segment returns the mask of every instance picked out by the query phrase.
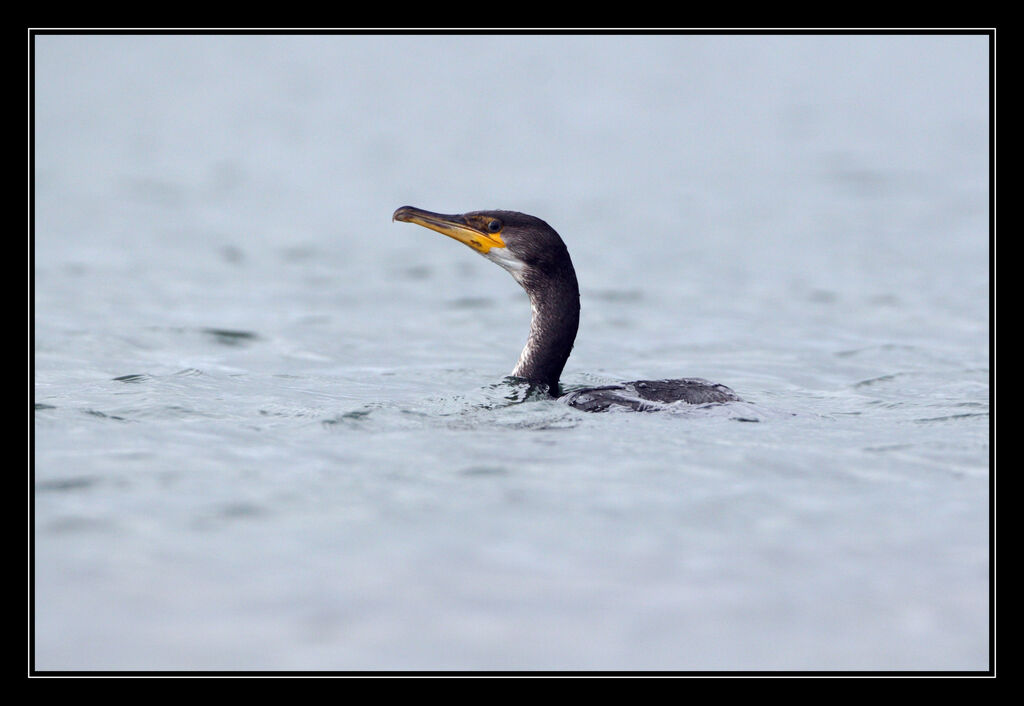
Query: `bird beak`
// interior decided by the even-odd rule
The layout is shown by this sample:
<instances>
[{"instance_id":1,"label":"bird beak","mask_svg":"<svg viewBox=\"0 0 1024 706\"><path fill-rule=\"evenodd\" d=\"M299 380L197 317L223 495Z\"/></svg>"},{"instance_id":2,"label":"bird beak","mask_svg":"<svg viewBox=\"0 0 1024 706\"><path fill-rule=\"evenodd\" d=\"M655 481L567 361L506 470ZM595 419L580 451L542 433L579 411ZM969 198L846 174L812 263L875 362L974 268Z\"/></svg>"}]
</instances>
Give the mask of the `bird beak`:
<instances>
[{"instance_id":1,"label":"bird beak","mask_svg":"<svg viewBox=\"0 0 1024 706\"><path fill-rule=\"evenodd\" d=\"M502 248L507 247L500 235L486 232L471 223L462 215L449 215L435 213L409 206L403 206L395 211L393 215L393 221L410 222L436 231L454 239L470 247L481 254L485 254L493 248Z\"/></svg>"}]
</instances>

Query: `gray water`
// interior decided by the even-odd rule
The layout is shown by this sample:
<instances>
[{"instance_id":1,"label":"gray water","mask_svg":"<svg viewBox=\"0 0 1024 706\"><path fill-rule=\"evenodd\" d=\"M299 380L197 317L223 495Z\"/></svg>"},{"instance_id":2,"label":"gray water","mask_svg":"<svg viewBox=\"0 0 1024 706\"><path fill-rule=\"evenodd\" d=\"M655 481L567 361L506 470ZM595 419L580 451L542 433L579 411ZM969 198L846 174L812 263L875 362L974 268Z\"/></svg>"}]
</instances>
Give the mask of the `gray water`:
<instances>
[{"instance_id":1,"label":"gray water","mask_svg":"<svg viewBox=\"0 0 1024 706\"><path fill-rule=\"evenodd\" d=\"M588 670L985 670L989 665L988 42L984 36L371 36L39 36L35 39L34 442L34 652L36 669ZM562 381L568 385L695 375L732 386L744 403L646 414L578 412L556 401L527 398L507 380L529 328L529 301L509 275L451 239L389 218L405 203L446 213L502 207L540 215L565 238L582 284L582 327Z\"/></svg>"}]
</instances>

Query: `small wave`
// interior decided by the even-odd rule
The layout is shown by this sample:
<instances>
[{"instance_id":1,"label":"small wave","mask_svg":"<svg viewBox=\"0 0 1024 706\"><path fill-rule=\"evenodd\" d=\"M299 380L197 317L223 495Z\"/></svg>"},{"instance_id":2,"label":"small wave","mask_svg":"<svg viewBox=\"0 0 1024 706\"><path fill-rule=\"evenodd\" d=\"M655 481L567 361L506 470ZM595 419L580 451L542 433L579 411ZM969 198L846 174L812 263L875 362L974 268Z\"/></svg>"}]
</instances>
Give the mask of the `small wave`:
<instances>
[{"instance_id":1,"label":"small wave","mask_svg":"<svg viewBox=\"0 0 1024 706\"><path fill-rule=\"evenodd\" d=\"M98 477L90 476L82 476L78 477L61 478L50 480L36 482L35 486L36 492L65 492L85 489L93 487L101 481Z\"/></svg>"},{"instance_id":2,"label":"small wave","mask_svg":"<svg viewBox=\"0 0 1024 706\"><path fill-rule=\"evenodd\" d=\"M889 382L896 379L902 373L897 373L895 374L887 374L863 380L854 383L853 387L856 388L866 387L884 382Z\"/></svg>"},{"instance_id":3,"label":"small wave","mask_svg":"<svg viewBox=\"0 0 1024 706\"><path fill-rule=\"evenodd\" d=\"M136 384L148 381L153 379L152 375L144 374L128 374L112 378L113 381Z\"/></svg>"},{"instance_id":4,"label":"small wave","mask_svg":"<svg viewBox=\"0 0 1024 706\"><path fill-rule=\"evenodd\" d=\"M248 331L213 328L204 328L200 330L208 336L212 337L217 343L227 346L236 347L249 344L260 338L256 333Z\"/></svg>"},{"instance_id":5,"label":"small wave","mask_svg":"<svg viewBox=\"0 0 1024 706\"><path fill-rule=\"evenodd\" d=\"M990 415L986 412L976 412L972 413L966 413L940 416L938 417L920 418L912 420L917 423L924 424L953 421L963 419L981 417L987 417Z\"/></svg>"},{"instance_id":6,"label":"small wave","mask_svg":"<svg viewBox=\"0 0 1024 706\"><path fill-rule=\"evenodd\" d=\"M83 412L88 415L99 418L125 422L130 421L129 419L118 415L108 414L98 410L92 409L84 409Z\"/></svg>"}]
</instances>

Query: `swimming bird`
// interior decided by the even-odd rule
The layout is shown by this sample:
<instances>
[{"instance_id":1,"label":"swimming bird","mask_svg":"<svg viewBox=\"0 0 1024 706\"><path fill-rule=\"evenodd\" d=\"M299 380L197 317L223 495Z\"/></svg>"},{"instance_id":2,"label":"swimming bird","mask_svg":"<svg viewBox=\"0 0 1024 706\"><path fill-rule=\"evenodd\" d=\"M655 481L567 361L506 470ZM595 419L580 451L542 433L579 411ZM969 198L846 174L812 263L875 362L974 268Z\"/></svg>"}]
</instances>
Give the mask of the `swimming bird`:
<instances>
[{"instance_id":1,"label":"swimming bird","mask_svg":"<svg viewBox=\"0 0 1024 706\"><path fill-rule=\"evenodd\" d=\"M540 218L514 211L496 210L478 211L452 215L436 213L404 205L393 213L393 220L420 225L455 239L507 270L528 294L532 310L531 324L527 342L511 375L526 381L575 408L587 411L604 411L617 407L640 411L662 409L665 403L682 402L693 404L726 403L740 399L729 387L698 378L637 381L574 390L562 395L560 377L575 341L579 325L580 299L576 273L564 242L557 232Z\"/></svg>"}]
</instances>

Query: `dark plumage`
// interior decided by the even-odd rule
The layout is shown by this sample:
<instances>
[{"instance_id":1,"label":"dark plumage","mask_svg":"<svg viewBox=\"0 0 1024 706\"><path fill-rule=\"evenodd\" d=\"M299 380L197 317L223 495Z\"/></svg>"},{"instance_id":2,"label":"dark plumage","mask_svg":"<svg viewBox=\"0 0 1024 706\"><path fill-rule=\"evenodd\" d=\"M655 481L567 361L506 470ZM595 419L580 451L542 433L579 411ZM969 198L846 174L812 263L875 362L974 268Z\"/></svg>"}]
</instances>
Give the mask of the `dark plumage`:
<instances>
[{"instance_id":1,"label":"dark plumage","mask_svg":"<svg viewBox=\"0 0 1024 706\"><path fill-rule=\"evenodd\" d=\"M406 206L395 211L392 219L422 225L460 241L508 270L529 295L533 314L528 340L512 375L547 389L549 393L570 405L586 411L604 411L616 406L643 412L658 409L665 404L682 401L692 404L720 403L740 400L728 387L697 378L631 382L572 391L562 397L559 380L577 334L580 308L577 278L567 248L558 233L541 219L515 211L481 211L455 215L440 214Z\"/></svg>"}]
</instances>

